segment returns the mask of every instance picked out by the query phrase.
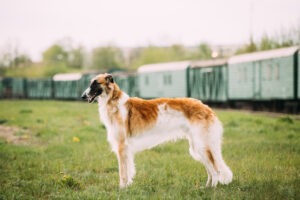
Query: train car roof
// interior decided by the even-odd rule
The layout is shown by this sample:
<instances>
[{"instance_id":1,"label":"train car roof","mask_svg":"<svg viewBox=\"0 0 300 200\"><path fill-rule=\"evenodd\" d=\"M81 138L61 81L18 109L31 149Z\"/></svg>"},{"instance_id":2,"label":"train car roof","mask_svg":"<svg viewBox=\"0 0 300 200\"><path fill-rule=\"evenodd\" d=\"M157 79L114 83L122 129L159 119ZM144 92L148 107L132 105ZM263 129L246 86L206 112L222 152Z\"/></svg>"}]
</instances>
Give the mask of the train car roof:
<instances>
[{"instance_id":1,"label":"train car roof","mask_svg":"<svg viewBox=\"0 0 300 200\"><path fill-rule=\"evenodd\" d=\"M57 74L53 76L53 80L56 81L64 81L79 80L82 76L82 74L80 73L69 73L65 74Z\"/></svg>"},{"instance_id":2,"label":"train car roof","mask_svg":"<svg viewBox=\"0 0 300 200\"><path fill-rule=\"evenodd\" d=\"M211 67L224 65L227 64L227 59L214 59L210 60L196 61L194 61L192 62L190 66L193 68L207 67Z\"/></svg>"},{"instance_id":3,"label":"train car roof","mask_svg":"<svg viewBox=\"0 0 300 200\"><path fill-rule=\"evenodd\" d=\"M231 57L228 61L228 64L231 64L249 62L259 60L263 60L273 58L289 56L294 54L299 48L298 46L292 46L294 47L290 47L277 49L265 51L251 53L239 55Z\"/></svg>"},{"instance_id":4,"label":"train car roof","mask_svg":"<svg viewBox=\"0 0 300 200\"><path fill-rule=\"evenodd\" d=\"M113 72L112 75L115 76L129 76L136 75L136 71L116 71L118 72Z\"/></svg>"},{"instance_id":5,"label":"train car roof","mask_svg":"<svg viewBox=\"0 0 300 200\"><path fill-rule=\"evenodd\" d=\"M138 73L156 72L169 71L173 71L184 70L188 68L190 66L191 62L189 61L180 61L178 62L169 62L163 63L149 64L143 65L138 68Z\"/></svg>"}]
</instances>

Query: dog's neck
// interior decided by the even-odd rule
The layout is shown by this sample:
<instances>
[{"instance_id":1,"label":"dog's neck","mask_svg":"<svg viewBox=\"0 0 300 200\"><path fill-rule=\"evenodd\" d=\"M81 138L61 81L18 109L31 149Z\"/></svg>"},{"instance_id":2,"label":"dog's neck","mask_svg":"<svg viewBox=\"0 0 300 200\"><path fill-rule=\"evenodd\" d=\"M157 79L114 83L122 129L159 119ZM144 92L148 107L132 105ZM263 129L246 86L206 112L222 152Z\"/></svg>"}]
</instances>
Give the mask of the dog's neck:
<instances>
[{"instance_id":1,"label":"dog's neck","mask_svg":"<svg viewBox=\"0 0 300 200\"><path fill-rule=\"evenodd\" d=\"M111 106L109 107L119 106L117 105L121 102L119 101L127 101L128 97L129 98L127 94L121 91L118 85L117 84L113 84L110 90L105 92L104 94L99 96L98 99L98 103L99 107L103 107Z\"/></svg>"},{"instance_id":2,"label":"dog's neck","mask_svg":"<svg viewBox=\"0 0 300 200\"><path fill-rule=\"evenodd\" d=\"M121 91L117 85L115 85L108 95L103 95L98 97L98 108L100 116L100 118L102 122L109 131L109 127L111 127L114 122L119 120L122 118L126 119L126 110L122 108L124 108L124 106L129 98L129 96L125 93ZM111 137L108 133L108 138L112 138ZM113 139L109 139L107 140L111 140ZM109 132L110 131L106 132L109 133Z\"/></svg>"}]
</instances>

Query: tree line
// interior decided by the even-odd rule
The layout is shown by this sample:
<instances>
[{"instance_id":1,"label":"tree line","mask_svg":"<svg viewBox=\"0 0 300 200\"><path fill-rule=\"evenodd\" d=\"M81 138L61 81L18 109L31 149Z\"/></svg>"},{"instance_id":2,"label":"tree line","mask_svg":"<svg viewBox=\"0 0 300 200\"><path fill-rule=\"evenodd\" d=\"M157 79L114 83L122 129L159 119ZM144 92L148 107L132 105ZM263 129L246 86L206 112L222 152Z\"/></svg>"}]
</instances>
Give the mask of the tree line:
<instances>
[{"instance_id":1,"label":"tree line","mask_svg":"<svg viewBox=\"0 0 300 200\"><path fill-rule=\"evenodd\" d=\"M146 47L132 48L128 49L120 48L114 45L108 45L94 48L89 52L82 46L75 46L71 39L67 38L59 41L47 48L42 54L42 61L39 63L34 63L29 56L24 53L20 53L17 47L4 49L0 53L0 76L26 76L31 77L52 76L57 73L62 73L80 71L107 71L111 72L117 70L134 70L144 64L160 62L165 62L187 60L205 60L214 57L225 57L229 55L215 54L214 56L212 46L207 43L202 43L195 47L188 47L178 44L165 47L150 45ZM272 36L264 35L259 41L254 41L251 37L247 44L241 46L232 54L239 54L272 49L297 45L300 45L300 28L292 30L283 33L278 36Z\"/></svg>"}]
</instances>

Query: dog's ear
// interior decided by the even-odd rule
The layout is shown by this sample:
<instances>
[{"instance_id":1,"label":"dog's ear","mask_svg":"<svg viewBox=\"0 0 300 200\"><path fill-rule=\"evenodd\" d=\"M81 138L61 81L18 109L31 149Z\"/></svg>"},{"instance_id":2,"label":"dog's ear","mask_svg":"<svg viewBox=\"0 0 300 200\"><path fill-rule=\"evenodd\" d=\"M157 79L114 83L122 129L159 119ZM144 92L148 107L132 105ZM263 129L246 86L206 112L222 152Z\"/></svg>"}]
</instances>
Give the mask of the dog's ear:
<instances>
[{"instance_id":1,"label":"dog's ear","mask_svg":"<svg viewBox=\"0 0 300 200\"><path fill-rule=\"evenodd\" d=\"M112 83L114 83L114 80L111 74L107 74L105 78L107 84Z\"/></svg>"}]
</instances>

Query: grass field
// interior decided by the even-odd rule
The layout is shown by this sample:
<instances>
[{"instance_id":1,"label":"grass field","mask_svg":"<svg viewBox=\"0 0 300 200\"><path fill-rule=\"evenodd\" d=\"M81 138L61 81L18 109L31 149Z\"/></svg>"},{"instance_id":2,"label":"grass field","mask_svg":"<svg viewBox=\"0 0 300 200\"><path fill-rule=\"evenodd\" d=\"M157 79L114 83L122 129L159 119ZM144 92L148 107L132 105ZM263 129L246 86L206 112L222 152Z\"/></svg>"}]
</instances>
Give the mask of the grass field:
<instances>
[{"instance_id":1,"label":"grass field","mask_svg":"<svg viewBox=\"0 0 300 200\"><path fill-rule=\"evenodd\" d=\"M204 167L190 157L188 150L188 143L184 140L173 143L167 143L150 150L138 153L135 160L137 173L133 184L125 189L119 189L117 161L106 140L106 133L98 118L97 105L78 102L40 101L0 101L0 123L4 126L12 126L20 128L14 134L25 140L25 144L11 144L0 138L0 199L300 199L300 121L288 116L271 117L264 114L257 114L234 111L216 111L225 127L223 145L223 157L234 173L234 179L232 183L226 186L219 185L215 188L205 188L206 174Z\"/></svg>"}]
</instances>

